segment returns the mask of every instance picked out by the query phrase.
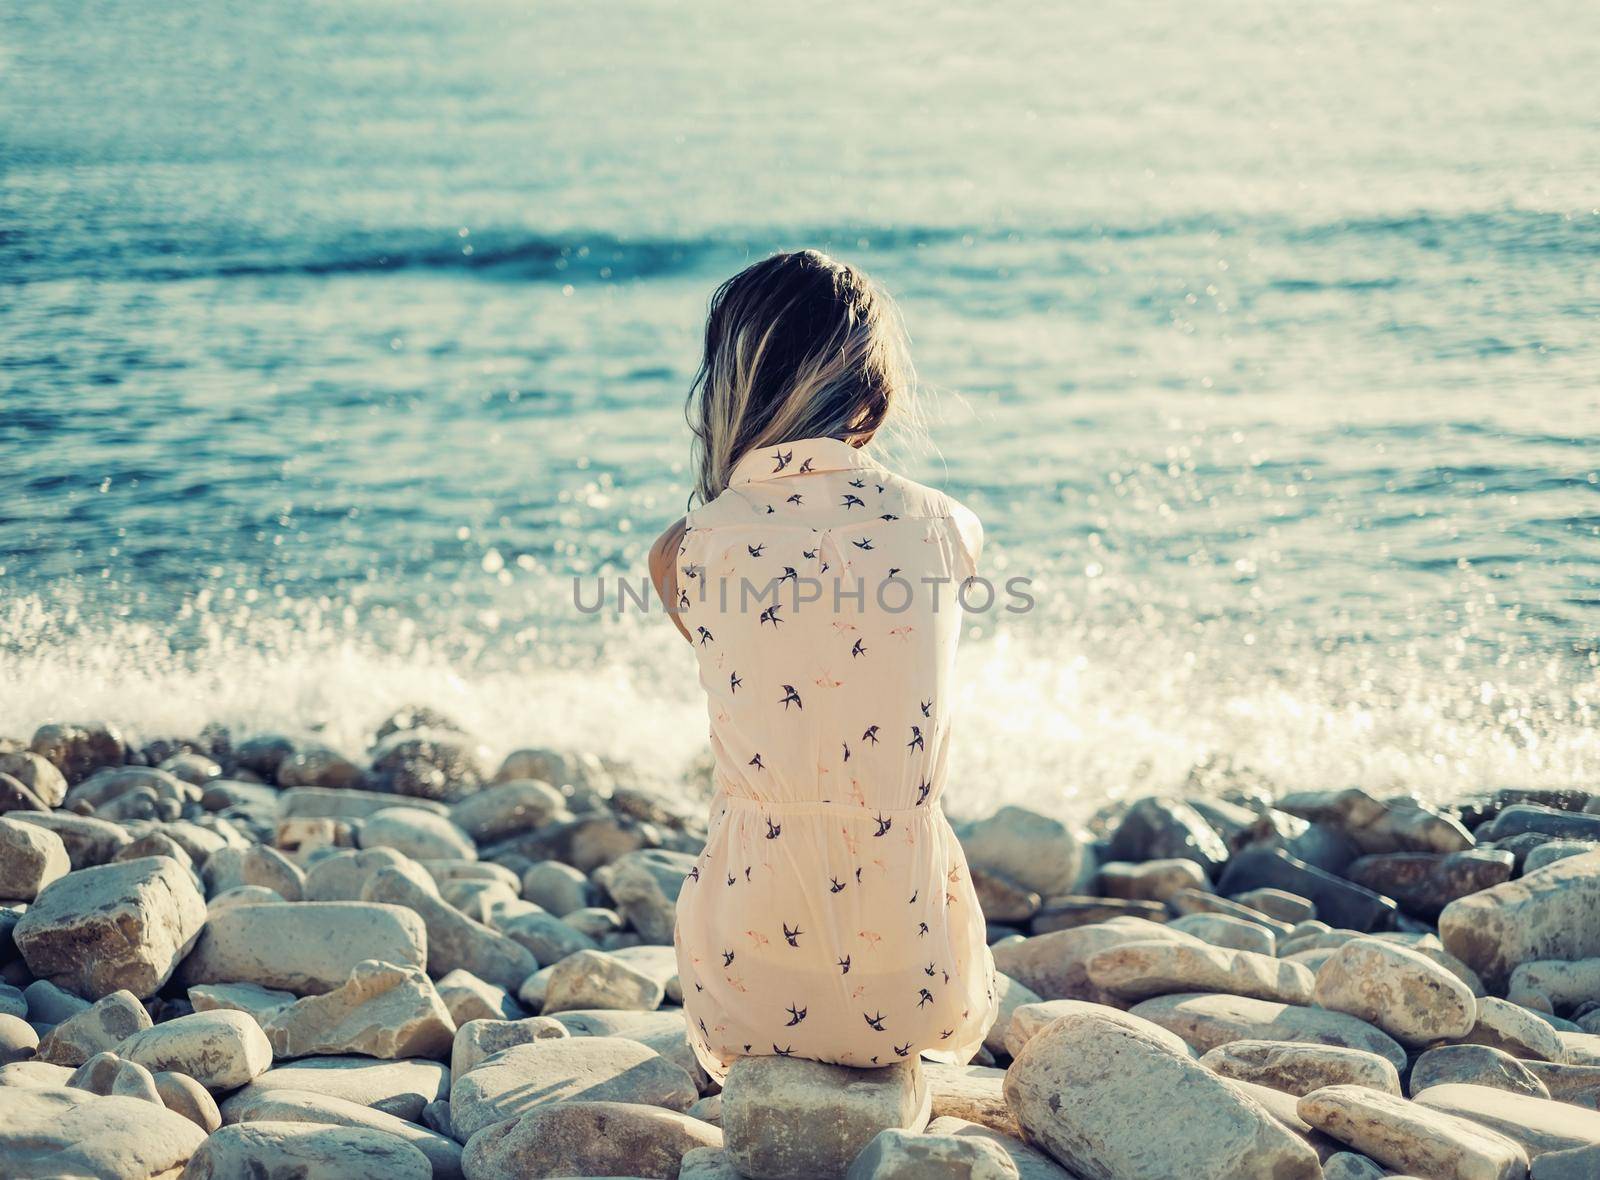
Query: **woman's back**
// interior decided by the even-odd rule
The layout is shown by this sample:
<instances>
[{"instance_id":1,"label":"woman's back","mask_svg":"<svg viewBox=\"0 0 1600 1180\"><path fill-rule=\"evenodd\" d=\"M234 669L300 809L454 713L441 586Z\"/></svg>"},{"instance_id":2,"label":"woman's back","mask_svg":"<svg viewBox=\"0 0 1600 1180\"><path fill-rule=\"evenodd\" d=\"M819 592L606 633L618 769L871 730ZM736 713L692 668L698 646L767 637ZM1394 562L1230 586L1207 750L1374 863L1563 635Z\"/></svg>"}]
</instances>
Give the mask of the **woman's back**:
<instances>
[{"instance_id":1,"label":"woman's back","mask_svg":"<svg viewBox=\"0 0 1600 1180\"><path fill-rule=\"evenodd\" d=\"M740 459L724 493L689 516L677 561L678 607L696 653L707 698L717 786L707 846L680 892L676 945L695 1051L715 1077L739 1054L780 1053L861 1066L883 1065L930 1050L961 1062L970 1058L993 1016L992 964L964 859L939 805L950 729L951 677L961 618L957 588L974 573L980 534L975 517L946 496L897 477L843 441L800 439Z\"/></svg>"}]
</instances>

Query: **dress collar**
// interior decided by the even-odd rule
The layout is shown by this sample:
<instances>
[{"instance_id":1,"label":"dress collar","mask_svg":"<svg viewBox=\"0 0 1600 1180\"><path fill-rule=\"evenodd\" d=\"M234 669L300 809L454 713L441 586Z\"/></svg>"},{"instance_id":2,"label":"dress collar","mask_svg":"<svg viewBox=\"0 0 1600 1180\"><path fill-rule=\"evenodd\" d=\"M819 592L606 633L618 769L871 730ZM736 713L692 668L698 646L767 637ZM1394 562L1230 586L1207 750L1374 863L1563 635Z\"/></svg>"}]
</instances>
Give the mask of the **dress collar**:
<instances>
[{"instance_id":1,"label":"dress collar","mask_svg":"<svg viewBox=\"0 0 1600 1180\"><path fill-rule=\"evenodd\" d=\"M861 449L835 438L821 437L795 440L749 452L736 463L729 477L729 485L734 486L826 471L857 469L876 469L879 465Z\"/></svg>"}]
</instances>

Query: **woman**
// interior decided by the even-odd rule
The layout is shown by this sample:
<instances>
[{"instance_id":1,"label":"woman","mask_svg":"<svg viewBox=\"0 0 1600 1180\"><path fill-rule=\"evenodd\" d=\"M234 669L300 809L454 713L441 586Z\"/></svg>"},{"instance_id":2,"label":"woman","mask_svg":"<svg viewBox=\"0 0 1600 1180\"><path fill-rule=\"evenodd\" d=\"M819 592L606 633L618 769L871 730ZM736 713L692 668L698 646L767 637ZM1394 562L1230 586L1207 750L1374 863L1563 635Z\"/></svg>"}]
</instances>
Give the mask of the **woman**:
<instances>
[{"instance_id":1,"label":"woman","mask_svg":"<svg viewBox=\"0 0 1600 1180\"><path fill-rule=\"evenodd\" d=\"M891 303L862 274L813 250L757 262L722 286L711 302L703 360L688 401L696 445L698 506L655 541L650 558L655 587L696 655L708 705L716 784L707 843L679 893L675 944L692 1047L719 1082L737 1056L775 1054L871 1068L927 1055L960 1064L972 1059L995 1015L993 964L964 856L940 808L950 733L954 657L961 624L957 590L974 573L983 533L973 514L947 496L885 471L864 448L911 396L903 338Z\"/></svg>"}]
</instances>

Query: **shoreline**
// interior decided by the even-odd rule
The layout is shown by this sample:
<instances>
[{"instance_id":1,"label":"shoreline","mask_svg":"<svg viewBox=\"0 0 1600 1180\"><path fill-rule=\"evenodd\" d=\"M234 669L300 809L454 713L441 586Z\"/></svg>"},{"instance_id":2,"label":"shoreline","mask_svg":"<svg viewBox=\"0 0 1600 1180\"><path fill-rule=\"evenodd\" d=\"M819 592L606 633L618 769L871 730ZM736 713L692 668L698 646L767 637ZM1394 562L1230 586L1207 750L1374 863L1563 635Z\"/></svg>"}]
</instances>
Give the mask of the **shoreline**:
<instances>
[{"instance_id":1,"label":"shoreline","mask_svg":"<svg viewBox=\"0 0 1600 1180\"><path fill-rule=\"evenodd\" d=\"M705 836L704 807L658 773L580 750L522 747L490 762L485 744L437 711L413 706L385 718L359 756L272 734L205 733L131 744L110 724L54 725L0 737L0 1156L18 1176L47 1175L75 1155L115 1176L210 1177L303 1164L315 1175L486 1179L532 1175L912 1177L937 1167L1029 1176L1364 1177L1386 1174L1560 1178L1600 1171L1600 793L1561 788L1482 791L1437 807L1356 789L1275 793L1244 777L1197 794L1132 797L1103 807L1079 829L1013 804L955 824L989 927L1001 1012L973 1062L852 1070L782 1056L742 1058L719 1091L688 1049L670 939L676 892Z\"/></svg>"}]
</instances>

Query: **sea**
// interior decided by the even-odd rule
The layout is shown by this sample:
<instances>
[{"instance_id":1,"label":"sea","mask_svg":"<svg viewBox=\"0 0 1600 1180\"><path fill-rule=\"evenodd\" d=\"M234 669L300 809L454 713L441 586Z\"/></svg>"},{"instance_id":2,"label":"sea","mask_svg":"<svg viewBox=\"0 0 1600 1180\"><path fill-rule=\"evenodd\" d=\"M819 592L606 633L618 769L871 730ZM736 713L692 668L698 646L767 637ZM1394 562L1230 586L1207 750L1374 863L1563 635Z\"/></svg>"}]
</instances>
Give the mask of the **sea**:
<instances>
[{"instance_id":1,"label":"sea","mask_svg":"<svg viewBox=\"0 0 1600 1180\"><path fill-rule=\"evenodd\" d=\"M770 251L816 246L866 270L899 300L918 368L922 425L888 440L889 462L958 496L984 519L988 577L1025 580L1031 607L968 612L948 804L954 813L1016 803L1076 819L1135 793L1350 787L1439 799L1494 786L1600 786L1600 5L1583 1L1094 3L800 5L547 0L218 0L201 6L62 0L4 4L0 32L0 736L26 737L46 719L108 718L139 736L282 730L359 753L387 710L416 701L451 714L497 755L523 744L583 748L676 784L705 757L705 719L689 653L662 615L636 607L649 541L684 509L691 478L684 405L713 288Z\"/></svg>"}]
</instances>

